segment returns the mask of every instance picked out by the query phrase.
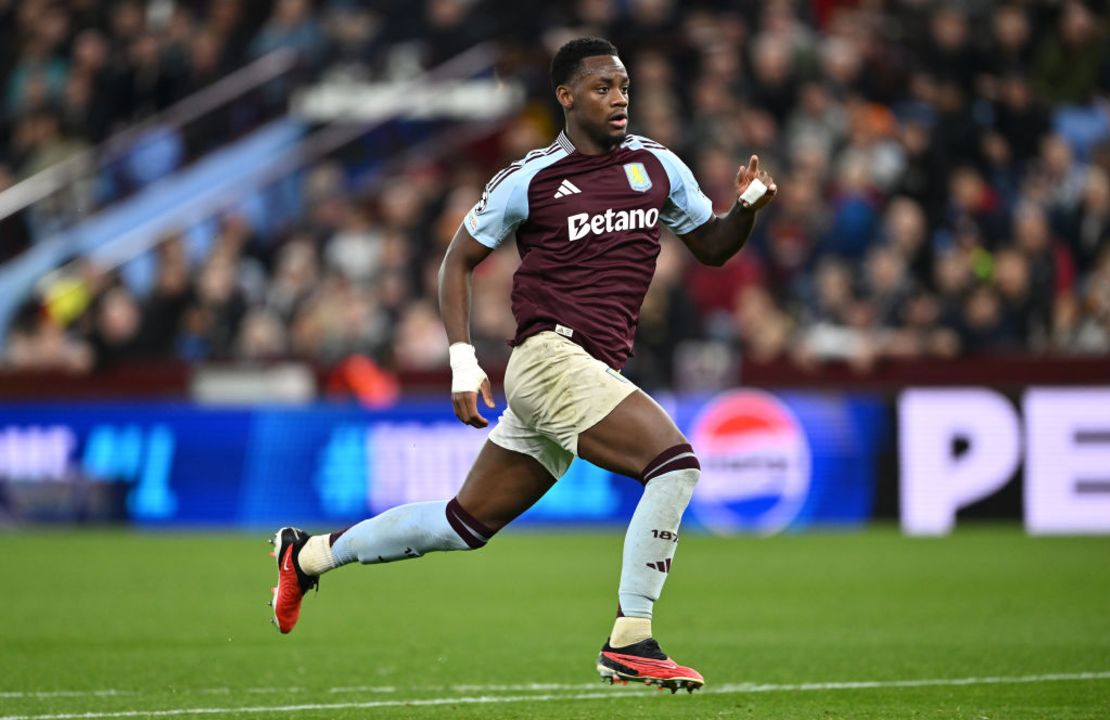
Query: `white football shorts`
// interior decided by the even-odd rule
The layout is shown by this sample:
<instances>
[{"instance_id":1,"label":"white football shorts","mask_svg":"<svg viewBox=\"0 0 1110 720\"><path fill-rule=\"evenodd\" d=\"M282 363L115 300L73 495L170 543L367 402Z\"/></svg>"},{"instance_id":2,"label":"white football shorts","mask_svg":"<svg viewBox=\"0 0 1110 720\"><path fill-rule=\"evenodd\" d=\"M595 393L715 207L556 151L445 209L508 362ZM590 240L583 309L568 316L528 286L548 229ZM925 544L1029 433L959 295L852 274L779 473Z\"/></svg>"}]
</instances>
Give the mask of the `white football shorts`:
<instances>
[{"instance_id":1,"label":"white football shorts","mask_svg":"<svg viewBox=\"0 0 1110 720\"><path fill-rule=\"evenodd\" d=\"M577 454L578 436L607 416L623 400L638 389L636 385L569 339L550 331L544 331L528 338L513 350L505 374L504 383L508 406L489 436L489 440L508 450L523 453L536 459L557 479L563 475Z\"/></svg>"}]
</instances>

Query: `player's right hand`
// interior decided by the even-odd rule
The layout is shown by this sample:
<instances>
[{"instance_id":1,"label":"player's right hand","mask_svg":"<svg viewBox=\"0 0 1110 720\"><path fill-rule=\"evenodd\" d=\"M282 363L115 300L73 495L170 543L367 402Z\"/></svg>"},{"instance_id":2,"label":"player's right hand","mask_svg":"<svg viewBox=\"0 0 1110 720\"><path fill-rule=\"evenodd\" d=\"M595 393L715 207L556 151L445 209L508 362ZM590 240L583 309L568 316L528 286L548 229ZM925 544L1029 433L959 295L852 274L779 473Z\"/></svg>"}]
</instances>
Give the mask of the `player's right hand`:
<instances>
[{"instance_id":1,"label":"player's right hand","mask_svg":"<svg viewBox=\"0 0 1110 720\"><path fill-rule=\"evenodd\" d=\"M478 364L473 346L462 341L450 345L449 351L452 374L452 401L455 414L461 422L476 428L485 428L489 423L478 410L477 398L480 392L487 407L491 408L495 406L488 377Z\"/></svg>"},{"instance_id":2,"label":"player's right hand","mask_svg":"<svg viewBox=\"0 0 1110 720\"><path fill-rule=\"evenodd\" d=\"M478 392L452 392L452 400L455 414L460 421L475 428L483 428L488 426L489 421L481 415L477 403L479 391L486 406L490 408L495 407L488 378L482 381Z\"/></svg>"}]
</instances>

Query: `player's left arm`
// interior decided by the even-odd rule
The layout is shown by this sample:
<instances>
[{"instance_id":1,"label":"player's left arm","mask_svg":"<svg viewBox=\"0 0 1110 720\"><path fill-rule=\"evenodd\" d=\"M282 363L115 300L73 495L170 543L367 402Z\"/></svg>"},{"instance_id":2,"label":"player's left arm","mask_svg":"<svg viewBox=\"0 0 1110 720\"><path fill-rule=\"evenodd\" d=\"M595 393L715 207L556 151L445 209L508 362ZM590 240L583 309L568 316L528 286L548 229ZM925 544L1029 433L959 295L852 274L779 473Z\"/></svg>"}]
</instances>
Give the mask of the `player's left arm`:
<instances>
[{"instance_id":1,"label":"player's left arm","mask_svg":"<svg viewBox=\"0 0 1110 720\"><path fill-rule=\"evenodd\" d=\"M757 212L771 202L777 191L777 185L767 172L760 170L758 156L752 154L748 166L741 166L736 177L737 200L729 212L722 216L714 216L694 230L678 236L700 262L713 266L721 266L737 253L747 241L753 228Z\"/></svg>"}]
</instances>

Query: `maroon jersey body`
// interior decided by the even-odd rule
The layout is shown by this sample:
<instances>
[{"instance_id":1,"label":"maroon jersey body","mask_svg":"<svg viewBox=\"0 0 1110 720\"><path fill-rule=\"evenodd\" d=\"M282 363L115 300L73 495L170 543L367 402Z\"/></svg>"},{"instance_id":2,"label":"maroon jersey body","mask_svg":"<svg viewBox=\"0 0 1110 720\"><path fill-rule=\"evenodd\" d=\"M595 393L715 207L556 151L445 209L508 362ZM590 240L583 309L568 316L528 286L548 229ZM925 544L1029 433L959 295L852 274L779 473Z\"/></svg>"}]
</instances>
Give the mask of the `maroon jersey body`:
<instances>
[{"instance_id":1,"label":"maroon jersey body","mask_svg":"<svg viewBox=\"0 0 1110 720\"><path fill-rule=\"evenodd\" d=\"M616 369L622 368L631 354L641 304L651 281L660 249L661 222L683 235L708 220L713 210L684 164L666 148L642 137L630 136L618 147L603 155L582 155L562 133L554 145L533 152L494 177L464 223L476 240L494 248L514 229L521 261L513 281L512 308L517 324L513 345L540 331L553 330L582 345L590 354Z\"/></svg>"}]
</instances>

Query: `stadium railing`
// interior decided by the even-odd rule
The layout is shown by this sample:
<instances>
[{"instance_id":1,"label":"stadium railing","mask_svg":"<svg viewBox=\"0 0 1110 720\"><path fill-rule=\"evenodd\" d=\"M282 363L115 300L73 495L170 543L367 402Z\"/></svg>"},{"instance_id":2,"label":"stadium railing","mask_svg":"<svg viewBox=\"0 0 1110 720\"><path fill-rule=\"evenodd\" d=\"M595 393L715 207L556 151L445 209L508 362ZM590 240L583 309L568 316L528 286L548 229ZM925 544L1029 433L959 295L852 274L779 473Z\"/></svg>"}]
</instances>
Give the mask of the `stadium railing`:
<instances>
[{"instance_id":1,"label":"stadium railing","mask_svg":"<svg viewBox=\"0 0 1110 720\"><path fill-rule=\"evenodd\" d=\"M11 316L39 278L62 264L87 254L103 269L114 269L155 248L166 234L203 223L343 149L376 128L412 113L414 95L421 92L440 96L440 111L446 116L460 116L458 102L451 104L452 90L468 89L460 81L492 71L497 55L494 46L482 43L427 71L407 79L368 88L374 112L358 112L357 104L338 106L325 83L304 94L303 109L290 111L290 98L306 85L291 83L297 57L279 50L215 85L186 110L180 103L159 119L152 119L109 140L94 153L95 161L76 159L33 184L13 187L5 208L33 209L36 198L50 198L95 173L109 173L141 140L166 131L179 132L242 99L281 84L277 97L263 97L264 112L254 116L260 123L271 120L240 143L272 127L280 135L273 151L243 167L232 161L228 169L237 172L232 181L204 185L188 196L171 185L226 146L206 147L204 137L184 149L193 156L191 165L177 168L136 188L148 196L170 186L175 202L152 203L156 209L138 212L134 220L103 228L87 227L98 213L86 214L79 223L67 223L0 269L0 285L7 290L0 299L0 348ZM494 107L469 100L470 125L445 133L433 133L412 148L390 148L389 164L405 163L416 156L426 159L439 156L495 125L521 101L522 92L502 92L510 101ZM99 208L100 214L142 199L136 197ZM382 180L383 173L369 173L368 187ZM297 125L298 130L282 134L281 123Z\"/></svg>"},{"instance_id":2,"label":"stadium railing","mask_svg":"<svg viewBox=\"0 0 1110 720\"><path fill-rule=\"evenodd\" d=\"M186 158L200 156L202 149L210 150L221 136L209 134L205 137L186 132L195 124L204 123L221 110L293 72L297 66L297 53L289 49L278 49L229 74L211 85L179 101L163 111L122 129L95 147L84 150L17 183L0 194L0 220L27 210L66 192L78 183L103 181L103 174L147 144L155 134L179 133L194 146L183 148ZM53 208L52 216L46 226L50 229L60 229L124 197L138 188L109 188L101 186L94 189L91 205ZM283 111L284 107L271 103L270 112ZM267 105L254 104L259 112ZM245 118L234 122L245 123Z\"/></svg>"}]
</instances>

